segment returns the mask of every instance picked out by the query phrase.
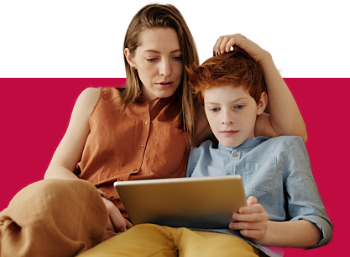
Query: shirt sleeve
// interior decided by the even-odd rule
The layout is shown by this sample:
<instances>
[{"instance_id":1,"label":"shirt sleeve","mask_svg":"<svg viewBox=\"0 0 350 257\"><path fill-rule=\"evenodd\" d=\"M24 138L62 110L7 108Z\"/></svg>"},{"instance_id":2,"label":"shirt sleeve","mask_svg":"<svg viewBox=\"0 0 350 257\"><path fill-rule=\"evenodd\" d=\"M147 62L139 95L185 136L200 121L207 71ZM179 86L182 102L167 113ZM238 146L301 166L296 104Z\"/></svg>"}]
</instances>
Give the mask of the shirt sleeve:
<instances>
[{"instance_id":1,"label":"shirt sleeve","mask_svg":"<svg viewBox=\"0 0 350 257\"><path fill-rule=\"evenodd\" d=\"M288 217L291 221L296 220L307 220L315 224L320 230L323 236L321 240L314 246L312 248L318 247L327 243L331 240L333 226L325 211L325 209L312 174L308 154L303 140L298 137L291 137L291 139L287 144L284 158L286 161L286 168L284 176L284 181L286 196L288 203Z\"/></svg>"},{"instance_id":2,"label":"shirt sleeve","mask_svg":"<svg viewBox=\"0 0 350 257\"><path fill-rule=\"evenodd\" d=\"M186 177L191 177L195 169L202 151L201 146L197 148L196 147L192 147L190 151L187 168Z\"/></svg>"}]
</instances>

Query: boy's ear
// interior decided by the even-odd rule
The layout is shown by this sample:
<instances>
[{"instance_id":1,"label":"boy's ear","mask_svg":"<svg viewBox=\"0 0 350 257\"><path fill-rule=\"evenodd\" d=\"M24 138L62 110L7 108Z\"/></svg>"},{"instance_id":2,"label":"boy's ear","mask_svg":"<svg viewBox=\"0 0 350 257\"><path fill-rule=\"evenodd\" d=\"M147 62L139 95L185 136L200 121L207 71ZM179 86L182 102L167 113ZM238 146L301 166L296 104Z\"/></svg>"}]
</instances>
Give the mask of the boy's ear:
<instances>
[{"instance_id":1,"label":"boy's ear","mask_svg":"<svg viewBox=\"0 0 350 257\"><path fill-rule=\"evenodd\" d=\"M124 54L130 66L136 69L136 65L132 57L131 56L130 50L127 48L124 49Z\"/></svg>"},{"instance_id":2,"label":"boy's ear","mask_svg":"<svg viewBox=\"0 0 350 257\"><path fill-rule=\"evenodd\" d=\"M263 113L267 105L268 99L266 92L263 92L261 95L257 108L257 115L259 115Z\"/></svg>"}]
</instances>

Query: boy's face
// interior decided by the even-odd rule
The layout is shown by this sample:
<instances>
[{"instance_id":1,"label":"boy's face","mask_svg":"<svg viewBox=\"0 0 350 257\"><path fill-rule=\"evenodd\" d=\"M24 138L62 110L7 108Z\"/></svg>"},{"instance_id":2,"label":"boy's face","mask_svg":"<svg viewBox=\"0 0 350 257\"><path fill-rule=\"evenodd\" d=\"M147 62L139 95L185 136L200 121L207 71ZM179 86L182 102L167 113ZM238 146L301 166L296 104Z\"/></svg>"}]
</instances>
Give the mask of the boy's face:
<instances>
[{"instance_id":1,"label":"boy's face","mask_svg":"<svg viewBox=\"0 0 350 257\"><path fill-rule=\"evenodd\" d=\"M214 134L220 143L226 147L236 147L242 144L247 139L255 137L254 133L254 129L257 115L261 114L265 110L267 100L266 93L263 93L258 106L255 100L248 94L244 90L243 86L234 87L230 85L226 85L228 86L214 87L208 89L203 92L205 112L211 128Z\"/></svg>"}]
</instances>

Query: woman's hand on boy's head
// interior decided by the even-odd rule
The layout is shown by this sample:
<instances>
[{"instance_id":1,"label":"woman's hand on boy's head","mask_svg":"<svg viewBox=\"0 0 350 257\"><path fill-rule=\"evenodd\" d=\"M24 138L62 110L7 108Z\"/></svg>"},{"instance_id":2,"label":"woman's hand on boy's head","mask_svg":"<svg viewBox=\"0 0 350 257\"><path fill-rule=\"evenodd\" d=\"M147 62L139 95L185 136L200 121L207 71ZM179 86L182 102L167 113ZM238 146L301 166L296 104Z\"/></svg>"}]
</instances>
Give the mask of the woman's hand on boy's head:
<instances>
[{"instance_id":1,"label":"woman's hand on boy's head","mask_svg":"<svg viewBox=\"0 0 350 257\"><path fill-rule=\"evenodd\" d=\"M213 49L214 55L219 55L224 53L230 51L231 47L237 46L246 51L255 61L260 62L266 58L271 57L269 53L258 45L244 36L240 34L234 34L232 35L226 35L219 37Z\"/></svg>"},{"instance_id":2,"label":"woman's hand on boy's head","mask_svg":"<svg viewBox=\"0 0 350 257\"><path fill-rule=\"evenodd\" d=\"M229 225L230 230L240 230L241 235L257 240L262 239L265 235L268 225L268 215L265 211L262 205L257 203L257 199L251 195L247 200L247 206L239 209L238 213L233 214L232 219L234 220Z\"/></svg>"}]
</instances>

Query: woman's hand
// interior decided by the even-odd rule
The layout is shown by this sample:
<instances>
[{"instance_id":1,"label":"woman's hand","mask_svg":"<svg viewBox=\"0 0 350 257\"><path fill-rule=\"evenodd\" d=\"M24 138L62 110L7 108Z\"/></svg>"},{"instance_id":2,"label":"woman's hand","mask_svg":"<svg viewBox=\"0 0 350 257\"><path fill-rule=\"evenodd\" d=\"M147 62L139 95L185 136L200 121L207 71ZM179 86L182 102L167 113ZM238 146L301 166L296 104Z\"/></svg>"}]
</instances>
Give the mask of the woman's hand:
<instances>
[{"instance_id":1,"label":"woman's hand","mask_svg":"<svg viewBox=\"0 0 350 257\"><path fill-rule=\"evenodd\" d=\"M109 216L107 228L107 230L110 230L116 232L123 232L127 230L127 228L133 227L132 226L132 224L128 221L125 219L124 219L119 210L112 202L104 198L102 198L105 205L107 209Z\"/></svg>"},{"instance_id":2,"label":"woman's hand","mask_svg":"<svg viewBox=\"0 0 350 257\"><path fill-rule=\"evenodd\" d=\"M255 61L260 62L266 58L270 56L270 55L267 51L263 49L258 45L244 36L240 34L235 34L231 35L227 35L219 37L213 49L214 55L217 55L230 51L231 47L237 46L246 51Z\"/></svg>"},{"instance_id":3,"label":"woman's hand","mask_svg":"<svg viewBox=\"0 0 350 257\"><path fill-rule=\"evenodd\" d=\"M268 227L268 215L265 211L262 205L258 204L256 197L250 196L247 201L248 206L240 208L239 211L232 216L233 222L228 225L231 230L239 230L242 235L250 238L254 240L254 241L262 239L265 235Z\"/></svg>"}]
</instances>

